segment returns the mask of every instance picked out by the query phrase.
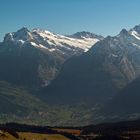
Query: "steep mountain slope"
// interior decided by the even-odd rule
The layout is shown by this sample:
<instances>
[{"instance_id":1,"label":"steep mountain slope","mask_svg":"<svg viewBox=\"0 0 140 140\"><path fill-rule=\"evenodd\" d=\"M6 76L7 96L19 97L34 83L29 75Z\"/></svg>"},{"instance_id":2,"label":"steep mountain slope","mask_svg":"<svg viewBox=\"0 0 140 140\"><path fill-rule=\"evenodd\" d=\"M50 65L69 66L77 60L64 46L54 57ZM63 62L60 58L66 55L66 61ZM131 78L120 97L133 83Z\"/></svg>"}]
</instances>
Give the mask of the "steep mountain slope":
<instances>
[{"instance_id":1,"label":"steep mountain slope","mask_svg":"<svg viewBox=\"0 0 140 140\"><path fill-rule=\"evenodd\" d=\"M123 120L136 119L140 118L140 108L139 110L140 102L139 103L140 95L140 77L139 77L133 81L129 84L123 89L108 103L103 107L100 111L101 114L104 119L104 121L116 121Z\"/></svg>"},{"instance_id":2,"label":"steep mountain slope","mask_svg":"<svg viewBox=\"0 0 140 140\"><path fill-rule=\"evenodd\" d=\"M114 96L117 92L127 84L137 77L140 73L140 49L139 44L140 46L139 34L135 27L129 31L123 29L117 36L113 37L109 36L103 40L97 43L87 52L80 56L77 56L70 59L65 63L60 73L57 78L53 81L51 85L45 89L44 88L44 93L46 93L46 99L50 101L54 100L59 103L63 104L68 103L72 103L71 104L79 102L83 102L87 104L98 104L108 100Z\"/></svg>"},{"instance_id":3,"label":"steep mountain slope","mask_svg":"<svg viewBox=\"0 0 140 140\"><path fill-rule=\"evenodd\" d=\"M30 31L26 28L22 28L16 32L10 33L7 34L4 39L0 46L0 63L1 67L0 72L0 80L7 81L12 83L21 85L33 88L39 88L43 86L47 86L55 77L58 73L64 61L74 55L78 55L82 53L92 46L92 44L93 44L100 40L98 38L90 37L85 37L82 39L77 39L64 36L51 33L52 32L37 29Z\"/></svg>"},{"instance_id":4,"label":"steep mountain slope","mask_svg":"<svg viewBox=\"0 0 140 140\"><path fill-rule=\"evenodd\" d=\"M35 117L39 116L39 114L38 113L48 109L47 105L38 99L38 98L31 94L29 90L18 87L6 82L2 81L0 81L0 100L1 104L0 109L0 122L13 121L23 121L26 119L29 121L32 113Z\"/></svg>"}]
</instances>

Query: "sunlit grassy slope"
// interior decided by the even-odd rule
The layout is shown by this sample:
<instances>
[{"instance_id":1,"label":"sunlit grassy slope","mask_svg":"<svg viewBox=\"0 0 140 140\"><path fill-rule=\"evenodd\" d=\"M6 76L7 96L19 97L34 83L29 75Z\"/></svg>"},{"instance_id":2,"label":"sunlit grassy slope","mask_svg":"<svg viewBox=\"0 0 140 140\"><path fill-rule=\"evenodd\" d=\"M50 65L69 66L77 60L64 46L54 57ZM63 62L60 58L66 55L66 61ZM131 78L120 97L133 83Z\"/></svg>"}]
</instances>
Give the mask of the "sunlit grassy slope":
<instances>
[{"instance_id":1,"label":"sunlit grassy slope","mask_svg":"<svg viewBox=\"0 0 140 140\"><path fill-rule=\"evenodd\" d=\"M69 139L62 135L58 134L46 134L32 133L19 132L19 134L18 132L19 138L17 138L13 136L7 132L1 132L0 135L0 140L19 140L17 139L24 140L69 140Z\"/></svg>"},{"instance_id":2,"label":"sunlit grassy slope","mask_svg":"<svg viewBox=\"0 0 140 140\"><path fill-rule=\"evenodd\" d=\"M20 138L21 136L24 140L24 138L27 140L69 140L69 139L61 135L57 134L44 134L30 133L25 133L21 132L20 134L19 132Z\"/></svg>"}]
</instances>

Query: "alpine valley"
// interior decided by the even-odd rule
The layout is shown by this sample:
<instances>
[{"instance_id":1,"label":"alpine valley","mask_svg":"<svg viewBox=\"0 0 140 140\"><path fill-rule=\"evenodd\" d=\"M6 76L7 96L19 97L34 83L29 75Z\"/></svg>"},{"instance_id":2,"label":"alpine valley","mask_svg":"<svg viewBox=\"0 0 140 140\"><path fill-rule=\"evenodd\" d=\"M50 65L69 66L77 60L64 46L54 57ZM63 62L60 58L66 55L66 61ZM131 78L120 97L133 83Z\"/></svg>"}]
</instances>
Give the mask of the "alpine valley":
<instances>
[{"instance_id":1,"label":"alpine valley","mask_svg":"<svg viewBox=\"0 0 140 140\"><path fill-rule=\"evenodd\" d=\"M0 122L17 122L31 124L35 124L55 126L81 126L110 121L115 121L135 119L140 119L139 101L140 67L140 24L129 30L124 29L117 35L113 37L109 36L105 38L103 36L94 34L89 32L78 32L72 35L61 35L50 32L46 30L34 29L31 31L24 27L16 32L6 34L3 41L0 44L0 100L1 104L0 109Z\"/></svg>"}]
</instances>

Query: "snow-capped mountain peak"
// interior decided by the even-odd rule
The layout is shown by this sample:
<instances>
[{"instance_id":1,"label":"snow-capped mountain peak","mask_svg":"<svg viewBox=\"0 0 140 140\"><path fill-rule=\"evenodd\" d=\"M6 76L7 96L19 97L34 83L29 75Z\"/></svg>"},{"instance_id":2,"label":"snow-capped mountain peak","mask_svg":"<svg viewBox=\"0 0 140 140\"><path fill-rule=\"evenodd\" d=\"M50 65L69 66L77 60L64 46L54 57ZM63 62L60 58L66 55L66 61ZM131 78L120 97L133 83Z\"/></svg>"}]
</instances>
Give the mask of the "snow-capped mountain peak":
<instances>
[{"instance_id":1,"label":"snow-capped mountain peak","mask_svg":"<svg viewBox=\"0 0 140 140\"><path fill-rule=\"evenodd\" d=\"M135 31L139 34L140 34L140 25L136 25L133 29Z\"/></svg>"},{"instance_id":2,"label":"snow-capped mountain peak","mask_svg":"<svg viewBox=\"0 0 140 140\"><path fill-rule=\"evenodd\" d=\"M132 31L130 32L132 36L133 36L137 39L140 40L140 36L136 31Z\"/></svg>"},{"instance_id":3,"label":"snow-capped mountain peak","mask_svg":"<svg viewBox=\"0 0 140 140\"><path fill-rule=\"evenodd\" d=\"M126 45L131 44L138 44L136 45L140 46L140 35L138 31L138 27L140 28L139 26L136 26L135 27L129 30L123 29L121 31L118 35L113 38L117 39L117 42L121 41L123 44L128 44Z\"/></svg>"},{"instance_id":4,"label":"snow-capped mountain peak","mask_svg":"<svg viewBox=\"0 0 140 140\"><path fill-rule=\"evenodd\" d=\"M126 29L122 29L120 33L120 35L128 35L128 31Z\"/></svg>"},{"instance_id":5,"label":"snow-capped mountain peak","mask_svg":"<svg viewBox=\"0 0 140 140\"><path fill-rule=\"evenodd\" d=\"M47 40L48 44L56 47L57 46L66 48L64 47L68 46L72 48L72 49L76 48L83 49L85 51L86 51L93 45L98 41L99 41L99 39L94 37L94 38L92 37L91 39L88 35L88 37L78 38L80 39L76 38L75 38L71 36L68 37L68 36L61 35L52 33L46 30L35 30L33 31L36 35L37 34L45 40Z\"/></svg>"},{"instance_id":6,"label":"snow-capped mountain peak","mask_svg":"<svg viewBox=\"0 0 140 140\"><path fill-rule=\"evenodd\" d=\"M33 39L32 33L25 27L22 28L13 34L13 38L17 39L15 40L20 40L27 41Z\"/></svg>"},{"instance_id":7,"label":"snow-capped mountain peak","mask_svg":"<svg viewBox=\"0 0 140 140\"><path fill-rule=\"evenodd\" d=\"M24 45L24 43L28 43L33 46L36 47L46 49L49 51L55 50L63 53L68 52L84 51L88 51L88 49L92 47L95 43L104 38L102 37L88 32L81 32L81 34L79 33L81 37L77 38L73 36L66 36L53 33L46 30L34 29L31 31L24 27L22 28L16 32L10 33L7 34L4 39L4 42L11 42L11 41L17 44L18 43L20 42L20 45Z\"/></svg>"},{"instance_id":8,"label":"snow-capped mountain peak","mask_svg":"<svg viewBox=\"0 0 140 140\"><path fill-rule=\"evenodd\" d=\"M78 32L74 34L69 36L70 37L79 39L88 38L96 38L100 40L104 39L103 38L103 36L94 34L90 32L84 31L80 32Z\"/></svg>"},{"instance_id":9,"label":"snow-capped mountain peak","mask_svg":"<svg viewBox=\"0 0 140 140\"><path fill-rule=\"evenodd\" d=\"M16 32L11 33L7 33L4 38L4 42L11 42L11 41L15 42L22 41L22 42L29 41L32 39L33 39L31 32L26 28L24 27L20 29Z\"/></svg>"},{"instance_id":10,"label":"snow-capped mountain peak","mask_svg":"<svg viewBox=\"0 0 140 140\"><path fill-rule=\"evenodd\" d=\"M132 36L138 40L140 40L140 25L138 25L136 26L129 31Z\"/></svg>"}]
</instances>

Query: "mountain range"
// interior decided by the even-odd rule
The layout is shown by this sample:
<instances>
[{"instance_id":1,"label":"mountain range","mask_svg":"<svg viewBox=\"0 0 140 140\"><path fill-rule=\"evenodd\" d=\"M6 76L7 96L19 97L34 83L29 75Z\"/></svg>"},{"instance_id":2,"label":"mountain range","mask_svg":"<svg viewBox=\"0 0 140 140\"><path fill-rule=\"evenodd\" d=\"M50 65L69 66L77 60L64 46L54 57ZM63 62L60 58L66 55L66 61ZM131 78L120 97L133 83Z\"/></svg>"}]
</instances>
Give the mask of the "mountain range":
<instances>
[{"instance_id":1,"label":"mountain range","mask_svg":"<svg viewBox=\"0 0 140 140\"><path fill-rule=\"evenodd\" d=\"M84 101L84 100L89 103L93 103L95 104L101 102L106 101L114 96L118 91L124 87L130 82L134 80L135 78L139 76L140 72L140 50L139 46L140 41L138 37L138 33L135 27L129 31L123 29L117 36L113 37L109 36L97 43L87 52L79 56L75 56L68 60L63 66L60 73L50 86L45 89L44 92L47 91L46 95L49 95L47 99L52 96L61 102L68 102L72 103L72 100L75 100L75 102Z\"/></svg>"},{"instance_id":2,"label":"mountain range","mask_svg":"<svg viewBox=\"0 0 140 140\"><path fill-rule=\"evenodd\" d=\"M83 32L75 34L70 37L55 34L45 30L34 29L33 31L29 31L27 28L23 27L23 28L17 31L18 32L9 33L5 35L4 40L1 44L0 58L0 62L2 69L0 70L0 74L1 80L5 80L13 83L18 84L25 86L41 87L44 86L48 85L55 77L58 73L64 61L74 55L78 55L86 51L94 44L98 41L103 38L103 37L86 32ZM78 34L81 38L79 39L75 37ZM9 71L10 68L10 73Z\"/></svg>"},{"instance_id":3,"label":"mountain range","mask_svg":"<svg viewBox=\"0 0 140 140\"><path fill-rule=\"evenodd\" d=\"M16 32L6 34L3 41L0 44L0 100L2 104L0 108L0 121L5 122L10 121L46 124L53 125L86 125L91 123L95 123L107 121L126 120L140 117L139 104L139 95L140 57L140 24L129 30L124 29L117 35L113 37L109 36L105 37L88 32L78 32L72 35L61 35L50 32L46 30L34 29L31 31L24 27Z\"/></svg>"}]
</instances>

